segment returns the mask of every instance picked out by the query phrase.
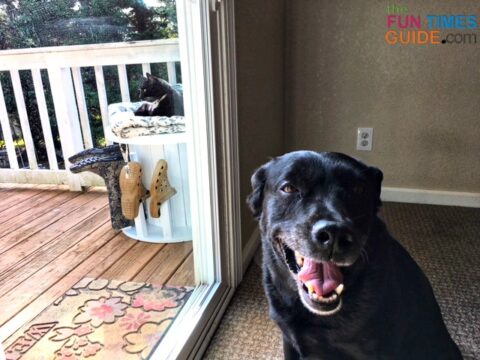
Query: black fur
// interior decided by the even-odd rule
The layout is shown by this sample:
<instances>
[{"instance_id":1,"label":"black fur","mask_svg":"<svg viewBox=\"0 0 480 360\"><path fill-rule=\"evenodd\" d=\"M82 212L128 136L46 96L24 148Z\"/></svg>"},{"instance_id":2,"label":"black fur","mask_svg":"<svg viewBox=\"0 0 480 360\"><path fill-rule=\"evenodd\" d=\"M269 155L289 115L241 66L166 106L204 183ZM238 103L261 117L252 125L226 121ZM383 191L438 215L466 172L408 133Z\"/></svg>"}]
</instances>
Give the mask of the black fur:
<instances>
[{"instance_id":1,"label":"black fur","mask_svg":"<svg viewBox=\"0 0 480 360\"><path fill-rule=\"evenodd\" d=\"M292 359L461 359L461 353L447 331L431 287L425 275L403 247L389 234L384 224L377 216L380 200L381 183L383 178L381 171L342 154L298 151L274 159L257 170L252 177L253 192L248 198L248 203L259 223L262 235L264 286L269 301L271 318L278 324L283 333L285 358ZM289 270L285 247L318 261L331 261L341 265L345 286L340 309L332 315L315 315L302 303L294 272ZM327 249L321 246L312 234L314 224L327 220L346 228L353 242L337 243Z\"/></svg>"},{"instance_id":2,"label":"black fur","mask_svg":"<svg viewBox=\"0 0 480 360\"><path fill-rule=\"evenodd\" d=\"M166 81L157 77L147 73L140 88L140 99L146 101L134 114L138 116L166 116L170 117L175 115L182 116L184 115L183 99L182 93L176 89Z\"/></svg>"}]
</instances>

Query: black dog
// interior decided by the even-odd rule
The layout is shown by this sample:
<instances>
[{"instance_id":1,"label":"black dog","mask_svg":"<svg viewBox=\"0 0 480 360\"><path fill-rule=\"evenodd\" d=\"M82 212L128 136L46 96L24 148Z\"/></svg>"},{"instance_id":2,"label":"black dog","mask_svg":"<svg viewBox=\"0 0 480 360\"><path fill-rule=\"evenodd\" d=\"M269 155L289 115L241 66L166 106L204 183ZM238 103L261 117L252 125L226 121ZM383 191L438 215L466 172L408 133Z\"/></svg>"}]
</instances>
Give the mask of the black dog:
<instances>
[{"instance_id":1,"label":"black dog","mask_svg":"<svg viewBox=\"0 0 480 360\"><path fill-rule=\"evenodd\" d=\"M436 359L462 359L461 353L447 331L431 287L425 275L403 247L390 236L384 224L376 215L381 204L380 195L383 173L343 154L297 151L274 159L258 169L252 177L253 191L247 201L259 222L262 235L264 284L270 307L270 315L283 331L284 352L287 359Z\"/></svg>"}]
</instances>

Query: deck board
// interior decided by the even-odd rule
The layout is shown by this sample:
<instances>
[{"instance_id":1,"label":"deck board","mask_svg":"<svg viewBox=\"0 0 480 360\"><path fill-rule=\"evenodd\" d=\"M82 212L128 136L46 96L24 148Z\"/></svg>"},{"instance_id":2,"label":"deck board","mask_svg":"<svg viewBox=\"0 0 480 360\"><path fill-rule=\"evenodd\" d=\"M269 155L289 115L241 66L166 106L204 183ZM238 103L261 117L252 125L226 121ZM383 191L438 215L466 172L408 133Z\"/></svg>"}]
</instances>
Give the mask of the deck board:
<instances>
[{"instance_id":1,"label":"deck board","mask_svg":"<svg viewBox=\"0 0 480 360\"><path fill-rule=\"evenodd\" d=\"M171 279L184 279L189 285L194 286L193 271L192 249L191 242L175 244L152 244L135 241L112 229L110 224L107 194L103 191L90 191L86 193L74 193L48 186L33 186L17 189L13 186L0 185L0 198L9 204L8 208L2 206L0 213L0 310L0 341L4 341L23 324L32 319L60 296L84 277L96 277L111 280L121 280L148 281L154 283L164 283ZM185 265L188 261L192 262L191 266ZM185 274L177 273L185 270Z\"/></svg>"},{"instance_id":2,"label":"deck board","mask_svg":"<svg viewBox=\"0 0 480 360\"><path fill-rule=\"evenodd\" d=\"M105 206L107 202L106 198L101 197L97 194L88 194L80 195L62 204L32 221L27 222L12 232L0 238L0 254L23 242L28 238L32 243L32 238L41 238L42 244L48 240L44 237L54 233L58 234L69 225L77 222L79 209L83 209L82 214L88 216L89 208L86 209L82 207L90 202L95 201L95 205L100 205ZM66 219L65 218L74 211L76 216L71 216Z\"/></svg>"},{"instance_id":3,"label":"deck board","mask_svg":"<svg viewBox=\"0 0 480 360\"><path fill-rule=\"evenodd\" d=\"M148 282L155 284L163 284L172 276L181 263L182 259L186 257L191 252L192 248L191 242L184 243L178 243L166 244L144 268L132 279L133 281Z\"/></svg>"},{"instance_id":4,"label":"deck board","mask_svg":"<svg viewBox=\"0 0 480 360\"><path fill-rule=\"evenodd\" d=\"M175 286L187 286L194 283L194 268L193 255L194 254L190 253L177 270L167 282L168 283Z\"/></svg>"},{"instance_id":5,"label":"deck board","mask_svg":"<svg viewBox=\"0 0 480 360\"><path fill-rule=\"evenodd\" d=\"M65 193L65 191L42 191L30 197L29 202L23 203L17 203L11 206L5 208L0 214L0 223L3 230L4 224L8 222L10 224L9 220L24 221L36 215L40 216L42 212L48 205L49 208L54 201L53 198L57 197ZM56 200L57 202L62 201L62 197Z\"/></svg>"}]
</instances>

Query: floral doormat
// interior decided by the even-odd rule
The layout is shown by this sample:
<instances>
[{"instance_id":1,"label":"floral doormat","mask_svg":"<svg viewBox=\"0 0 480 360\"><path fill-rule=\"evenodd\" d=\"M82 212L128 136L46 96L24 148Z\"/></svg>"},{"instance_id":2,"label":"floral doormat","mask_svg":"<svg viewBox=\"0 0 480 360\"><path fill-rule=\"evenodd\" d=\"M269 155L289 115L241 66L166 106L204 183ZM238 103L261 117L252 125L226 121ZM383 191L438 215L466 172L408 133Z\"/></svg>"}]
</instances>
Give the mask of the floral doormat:
<instances>
[{"instance_id":1,"label":"floral doormat","mask_svg":"<svg viewBox=\"0 0 480 360\"><path fill-rule=\"evenodd\" d=\"M147 283L126 282L84 278L30 322L17 331L10 339L5 350L7 360L27 359L36 360L112 360L147 359L163 336L192 292L193 288L187 287L153 286Z\"/></svg>"}]
</instances>

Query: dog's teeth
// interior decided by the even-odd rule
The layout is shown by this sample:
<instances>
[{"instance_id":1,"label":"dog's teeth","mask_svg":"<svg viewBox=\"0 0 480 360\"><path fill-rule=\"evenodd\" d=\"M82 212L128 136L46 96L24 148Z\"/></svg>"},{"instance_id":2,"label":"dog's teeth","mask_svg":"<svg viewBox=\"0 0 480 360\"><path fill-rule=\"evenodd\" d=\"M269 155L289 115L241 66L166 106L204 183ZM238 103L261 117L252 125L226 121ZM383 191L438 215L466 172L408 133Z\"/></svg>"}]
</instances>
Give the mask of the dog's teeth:
<instances>
[{"instance_id":1,"label":"dog's teeth","mask_svg":"<svg viewBox=\"0 0 480 360\"><path fill-rule=\"evenodd\" d=\"M307 286L309 294L315 294L315 292L314 288L312 284L308 284Z\"/></svg>"},{"instance_id":2,"label":"dog's teeth","mask_svg":"<svg viewBox=\"0 0 480 360\"><path fill-rule=\"evenodd\" d=\"M334 290L336 294L341 295L341 293L342 293L344 289L344 285L343 284L339 284L341 285L337 285L339 286Z\"/></svg>"},{"instance_id":3,"label":"dog's teeth","mask_svg":"<svg viewBox=\"0 0 480 360\"><path fill-rule=\"evenodd\" d=\"M295 258L297 263L300 267L303 266L304 261L304 257L302 256L297 252L295 252Z\"/></svg>"}]
</instances>

